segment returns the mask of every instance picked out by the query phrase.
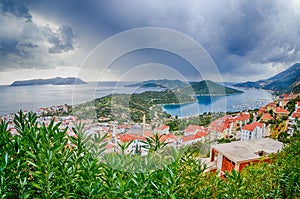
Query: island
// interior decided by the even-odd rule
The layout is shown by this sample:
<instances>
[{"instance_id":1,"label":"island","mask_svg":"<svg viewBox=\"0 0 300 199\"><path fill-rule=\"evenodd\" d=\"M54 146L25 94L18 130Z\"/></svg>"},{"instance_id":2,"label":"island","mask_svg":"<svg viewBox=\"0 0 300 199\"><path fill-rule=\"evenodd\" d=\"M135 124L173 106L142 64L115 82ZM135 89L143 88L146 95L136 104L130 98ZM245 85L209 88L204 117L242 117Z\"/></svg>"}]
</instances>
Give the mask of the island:
<instances>
[{"instance_id":1,"label":"island","mask_svg":"<svg viewBox=\"0 0 300 199\"><path fill-rule=\"evenodd\" d=\"M63 77L55 77L57 78L43 79L37 79L27 80L15 81L9 86L27 86L44 85L66 85L83 84L87 84L87 82L85 82L79 78L73 77L61 78Z\"/></svg>"}]
</instances>

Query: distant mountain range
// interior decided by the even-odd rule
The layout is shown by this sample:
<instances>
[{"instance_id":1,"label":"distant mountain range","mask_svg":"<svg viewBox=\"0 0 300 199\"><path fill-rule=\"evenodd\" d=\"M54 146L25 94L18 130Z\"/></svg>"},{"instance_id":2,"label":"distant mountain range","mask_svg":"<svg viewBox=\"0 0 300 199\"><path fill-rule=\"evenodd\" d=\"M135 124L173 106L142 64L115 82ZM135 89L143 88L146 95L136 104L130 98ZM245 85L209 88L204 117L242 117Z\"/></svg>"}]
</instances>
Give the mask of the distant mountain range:
<instances>
[{"instance_id":1,"label":"distant mountain range","mask_svg":"<svg viewBox=\"0 0 300 199\"><path fill-rule=\"evenodd\" d=\"M265 80L261 80L254 82L250 82L250 81L243 83L235 84L234 86L238 87L257 88L276 91L281 92L291 92L291 91L299 93L300 75L300 63L296 63L290 67L286 70L282 72L281 72L276 75Z\"/></svg>"},{"instance_id":2,"label":"distant mountain range","mask_svg":"<svg viewBox=\"0 0 300 199\"><path fill-rule=\"evenodd\" d=\"M29 80L15 81L9 86L25 86L42 85L65 85L82 84L88 84L79 78L71 77L64 78L58 77L55 78L45 79L35 79Z\"/></svg>"}]
</instances>

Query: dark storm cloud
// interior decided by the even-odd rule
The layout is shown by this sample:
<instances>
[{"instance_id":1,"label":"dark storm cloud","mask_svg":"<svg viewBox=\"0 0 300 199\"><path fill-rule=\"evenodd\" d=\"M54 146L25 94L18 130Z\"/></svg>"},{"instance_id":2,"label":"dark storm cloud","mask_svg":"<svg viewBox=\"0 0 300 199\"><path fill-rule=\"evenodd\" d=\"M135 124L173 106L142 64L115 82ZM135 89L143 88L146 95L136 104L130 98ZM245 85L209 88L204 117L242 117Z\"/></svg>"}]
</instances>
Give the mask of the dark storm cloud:
<instances>
[{"instance_id":1,"label":"dark storm cloud","mask_svg":"<svg viewBox=\"0 0 300 199\"><path fill-rule=\"evenodd\" d=\"M80 47L86 49L86 53L100 42L112 35L133 28L151 26L174 29L191 37L204 47L215 62L221 72L229 77L252 78L257 78L269 71L277 72L300 60L300 20L300 8L296 1L290 0L286 1L278 0L255 0L251 1L245 0L221 0L185 1L163 0L100 1L94 0L89 1L81 0L56 0L42 1L36 0L24 1L26 6L6 0L1 3L5 4L0 15L7 20L8 16L13 15L16 20L12 22L27 29L15 37L10 36L4 39L9 43L3 42L3 29L0 30L0 52L9 52L10 60L22 50L27 56L36 54L36 49L41 48L41 40L50 45L43 54L48 53L53 56L60 53L73 51L77 35L81 40ZM29 11L35 11L49 20L56 19L64 24L70 24L65 26L61 26L57 32L44 28L42 29L33 24L34 20ZM39 47L34 48L26 47L19 44L20 37L23 43L30 43ZM23 32L38 31L37 35L32 38ZM19 45L19 49L12 47ZM19 22L22 17L23 23Z\"/></svg>"},{"instance_id":2,"label":"dark storm cloud","mask_svg":"<svg viewBox=\"0 0 300 199\"><path fill-rule=\"evenodd\" d=\"M116 1L102 2L96 3L93 0L93 6L98 8L102 11L104 7L105 12L96 14L95 8L91 9L91 18L101 20L102 25L112 29L112 33L132 28L147 26L156 26L174 29L184 33L195 39L206 49L216 63L222 73L230 74L233 76L247 76L259 74L265 74L270 69L274 68L274 71L286 68L295 62L299 62L300 56L300 23L299 19L300 11L294 1L266 0L262 1L258 0L251 1L243 0L238 1L234 0L230 1L226 0L214 1L190 1L186 2L176 1L163 1L147 0L145 1L128 1L124 2ZM105 17L106 21L102 21ZM115 27L119 27L116 31Z\"/></svg>"},{"instance_id":3,"label":"dark storm cloud","mask_svg":"<svg viewBox=\"0 0 300 199\"><path fill-rule=\"evenodd\" d=\"M58 33L54 34L53 35L49 37L48 42L52 44L53 46L49 48L49 52L52 53L58 53L67 52L74 49L73 45L74 45L75 36L73 31L71 27L66 25L62 25L64 26L60 26Z\"/></svg>"},{"instance_id":4,"label":"dark storm cloud","mask_svg":"<svg viewBox=\"0 0 300 199\"><path fill-rule=\"evenodd\" d=\"M55 57L51 57L49 53L59 53L68 52L74 50L75 36L73 29L67 25L61 25L58 30L55 30L47 24L37 24L34 20L30 11L26 6L22 4L22 1L6 0L0 0L0 51L1 53L0 70L13 70L19 68L44 68L55 67L58 63L55 59Z\"/></svg>"},{"instance_id":5,"label":"dark storm cloud","mask_svg":"<svg viewBox=\"0 0 300 199\"><path fill-rule=\"evenodd\" d=\"M22 4L19 3L19 2L12 0L2 0L0 1L1 7L1 9L3 13L13 14L14 16L24 18L28 20L29 21L31 21L32 17L29 12L28 8Z\"/></svg>"},{"instance_id":6,"label":"dark storm cloud","mask_svg":"<svg viewBox=\"0 0 300 199\"><path fill-rule=\"evenodd\" d=\"M216 1L194 2L189 5L178 5L182 8L176 10L181 14L160 11L160 7L156 9L159 16L153 17L157 20L150 20L150 25L155 25L154 21L160 21L156 24L164 24L164 21L168 21L168 27L176 29L185 33L196 39L208 52L216 63L222 73L230 74L233 76L243 76L259 74L266 74L270 67L281 65L287 67L295 62L298 62L300 57L299 49L300 45L299 38L300 27L299 14L299 6L297 13L293 1ZM186 13L185 17L181 17L183 12ZM139 12L146 12L144 10Z\"/></svg>"}]
</instances>

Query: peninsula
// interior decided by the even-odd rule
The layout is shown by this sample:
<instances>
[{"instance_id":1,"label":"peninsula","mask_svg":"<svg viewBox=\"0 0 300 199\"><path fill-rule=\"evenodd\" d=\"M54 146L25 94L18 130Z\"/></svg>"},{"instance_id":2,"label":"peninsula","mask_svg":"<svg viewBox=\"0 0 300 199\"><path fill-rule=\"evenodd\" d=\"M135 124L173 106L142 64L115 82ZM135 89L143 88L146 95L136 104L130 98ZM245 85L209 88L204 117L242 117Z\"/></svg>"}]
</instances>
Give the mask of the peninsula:
<instances>
[{"instance_id":1,"label":"peninsula","mask_svg":"<svg viewBox=\"0 0 300 199\"><path fill-rule=\"evenodd\" d=\"M142 93L122 94L113 94L98 98L92 101L81 104L73 107L75 112L83 118L92 116L90 114L96 113L97 117L105 117L110 118L114 120L118 118L122 118L122 116L126 115L131 118L135 122L140 122L144 114L145 114L148 120L151 108L151 107L158 106L166 104L180 104L191 103L196 101L196 96L208 96L238 94L243 93L243 91L238 90L231 88L225 87L209 80L205 80L198 82L193 82L189 84L184 83L181 87L176 87L173 89L167 89L163 91L146 91ZM151 83L158 83L157 81L149 82L150 81L140 83L141 86ZM168 80L164 80L164 85L168 85Z\"/></svg>"}]
</instances>

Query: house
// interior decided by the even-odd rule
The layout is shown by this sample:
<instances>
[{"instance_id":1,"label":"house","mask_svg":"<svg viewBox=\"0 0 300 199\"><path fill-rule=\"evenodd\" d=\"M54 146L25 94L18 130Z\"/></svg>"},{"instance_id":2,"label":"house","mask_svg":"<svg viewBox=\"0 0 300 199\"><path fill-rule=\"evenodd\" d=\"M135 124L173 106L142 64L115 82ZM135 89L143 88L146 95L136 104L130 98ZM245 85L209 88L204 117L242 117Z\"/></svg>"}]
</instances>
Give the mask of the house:
<instances>
[{"instance_id":1,"label":"house","mask_svg":"<svg viewBox=\"0 0 300 199\"><path fill-rule=\"evenodd\" d=\"M235 129L241 128L244 125L249 122L250 118L250 113L248 112L243 112L239 113L237 116L236 115L233 119L234 130Z\"/></svg>"},{"instance_id":2,"label":"house","mask_svg":"<svg viewBox=\"0 0 300 199\"><path fill-rule=\"evenodd\" d=\"M179 138L178 139L178 144L179 146L183 146L190 145L197 142L203 142L205 139L206 134L207 136L207 132L205 133L201 133L201 134L199 133L195 135L191 135L183 136Z\"/></svg>"},{"instance_id":3,"label":"house","mask_svg":"<svg viewBox=\"0 0 300 199\"><path fill-rule=\"evenodd\" d=\"M276 107L277 106L275 102L271 102L265 106L267 111L269 112L270 110L274 111Z\"/></svg>"},{"instance_id":4,"label":"house","mask_svg":"<svg viewBox=\"0 0 300 199\"><path fill-rule=\"evenodd\" d=\"M184 136L190 135L194 135L198 133L199 132L204 132L206 131L205 127L196 125L189 125L184 131Z\"/></svg>"},{"instance_id":5,"label":"house","mask_svg":"<svg viewBox=\"0 0 300 199\"><path fill-rule=\"evenodd\" d=\"M168 134L169 132L170 127L166 125L162 125L162 126L157 127L154 129L154 133L163 134Z\"/></svg>"},{"instance_id":6,"label":"house","mask_svg":"<svg viewBox=\"0 0 300 199\"><path fill-rule=\"evenodd\" d=\"M177 142L177 138L174 134L170 133L168 134L158 135L160 136L159 140L160 142L164 142L170 144L175 144Z\"/></svg>"},{"instance_id":7,"label":"house","mask_svg":"<svg viewBox=\"0 0 300 199\"><path fill-rule=\"evenodd\" d=\"M258 114L262 114L267 112L267 111L266 107L260 107L258 111Z\"/></svg>"},{"instance_id":8,"label":"house","mask_svg":"<svg viewBox=\"0 0 300 199\"><path fill-rule=\"evenodd\" d=\"M260 139L264 136L265 130L265 124L263 123L258 122L254 122L251 124L247 124L242 128L241 133L241 140L251 140Z\"/></svg>"},{"instance_id":9,"label":"house","mask_svg":"<svg viewBox=\"0 0 300 199\"><path fill-rule=\"evenodd\" d=\"M129 142L135 140L140 140L144 141L147 139L144 136L135 134L118 134L116 135L117 139L118 140L124 143L125 142Z\"/></svg>"},{"instance_id":10,"label":"house","mask_svg":"<svg viewBox=\"0 0 300 199\"><path fill-rule=\"evenodd\" d=\"M289 114L289 111L285 109L280 107L276 107L274 111L276 118L280 118L286 116L290 115Z\"/></svg>"},{"instance_id":11,"label":"house","mask_svg":"<svg viewBox=\"0 0 300 199\"><path fill-rule=\"evenodd\" d=\"M261 120L260 118L261 122L268 122L270 120L275 119L268 113L264 113L261 118Z\"/></svg>"},{"instance_id":12,"label":"house","mask_svg":"<svg viewBox=\"0 0 300 199\"><path fill-rule=\"evenodd\" d=\"M219 138L226 137L232 134L232 130L233 126L232 125L233 121L234 121L232 117L227 115L227 116L222 117L210 123L210 124L208 127L209 135L209 139L211 140L215 140Z\"/></svg>"},{"instance_id":13,"label":"house","mask_svg":"<svg viewBox=\"0 0 300 199\"><path fill-rule=\"evenodd\" d=\"M215 164L214 170L220 171L219 175L226 178L225 173L227 171L235 170L241 172L243 168L247 165L251 163L256 163L261 161L265 162L269 161L268 155L275 154L281 150L284 144L278 141L268 138L264 138L262 139L247 141L237 141L229 143L217 144L212 146L210 156L210 162Z\"/></svg>"},{"instance_id":14,"label":"house","mask_svg":"<svg viewBox=\"0 0 300 199\"><path fill-rule=\"evenodd\" d=\"M125 152L129 154L130 153L137 153L137 152L141 155L145 155L149 152L143 147L147 144L143 143L147 140L146 139L144 136L135 134L118 134L120 135L116 135L118 141L122 141L120 142L125 143L131 142L129 146L127 148Z\"/></svg>"}]
</instances>

